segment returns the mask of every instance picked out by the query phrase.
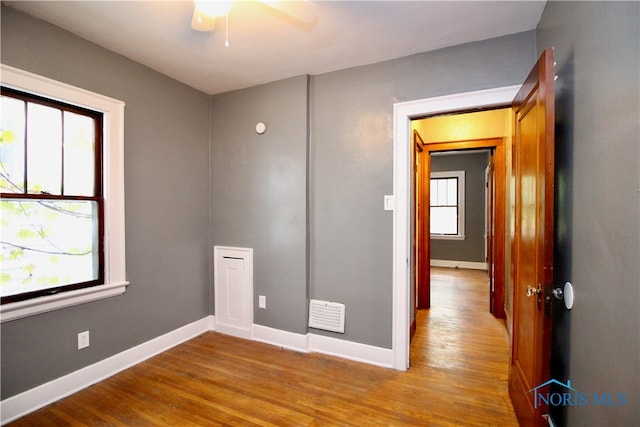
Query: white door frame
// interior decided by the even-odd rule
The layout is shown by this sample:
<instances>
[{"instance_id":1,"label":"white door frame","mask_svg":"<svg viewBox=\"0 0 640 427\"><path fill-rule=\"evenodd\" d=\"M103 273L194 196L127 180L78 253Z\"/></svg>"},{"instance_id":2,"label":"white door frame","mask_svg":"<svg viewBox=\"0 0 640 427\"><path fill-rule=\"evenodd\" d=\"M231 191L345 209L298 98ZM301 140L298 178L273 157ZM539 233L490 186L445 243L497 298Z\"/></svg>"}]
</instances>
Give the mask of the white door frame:
<instances>
[{"instance_id":1,"label":"white door frame","mask_svg":"<svg viewBox=\"0 0 640 427\"><path fill-rule=\"evenodd\" d=\"M395 208L393 214L393 284L392 313L392 337L393 369L405 371L409 366L409 348L410 342L409 333L411 306L410 308L411 248L411 186L410 175L413 169L411 163L411 152L410 123L412 119L448 112L498 106L510 105L521 85L511 86L404 102L394 104L394 139L393 186L395 201Z\"/></svg>"}]
</instances>

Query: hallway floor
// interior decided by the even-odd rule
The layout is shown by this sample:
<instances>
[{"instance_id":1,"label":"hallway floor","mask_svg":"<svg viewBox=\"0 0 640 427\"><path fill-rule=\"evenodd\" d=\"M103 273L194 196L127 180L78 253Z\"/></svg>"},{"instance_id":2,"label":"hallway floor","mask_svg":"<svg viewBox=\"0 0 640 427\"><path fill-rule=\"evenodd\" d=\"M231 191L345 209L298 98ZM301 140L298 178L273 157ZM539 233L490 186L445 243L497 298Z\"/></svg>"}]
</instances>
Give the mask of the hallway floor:
<instances>
[{"instance_id":1,"label":"hallway floor","mask_svg":"<svg viewBox=\"0 0 640 427\"><path fill-rule=\"evenodd\" d=\"M445 398L449 404L439 403L434 409L433 416L458 425L477 425L514 426L518 425L507 391L509 352L508 335L502 320L495 319L489 312L489 290L487 274L483 271L432 267L431 272L431 309L419 310L416 317L416 333L411 346L411 373L424 377L424 392L438 400ZM429 404L433 404L431 397L427 397Z\"/></svg>"}]
</instances>

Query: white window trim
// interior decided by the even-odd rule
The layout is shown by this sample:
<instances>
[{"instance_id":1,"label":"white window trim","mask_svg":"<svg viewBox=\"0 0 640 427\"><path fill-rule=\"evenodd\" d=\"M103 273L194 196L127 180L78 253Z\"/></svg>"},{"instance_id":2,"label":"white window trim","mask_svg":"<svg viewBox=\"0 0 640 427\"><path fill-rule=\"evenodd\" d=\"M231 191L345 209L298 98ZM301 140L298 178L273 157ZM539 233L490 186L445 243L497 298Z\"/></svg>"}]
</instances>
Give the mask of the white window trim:
<instances>
[{"instance_id":1,"label":"white window trim","mask_svg":"<svg viewBox=\"0 0 640 427\"><path fill-rule=\"evenodd\" d=\"M88 108L104 114L103 162L105 211L104 225L105 263L105 282L100 285L2 305L0 307L0 321L4 322L117 295L124 293L128 284L126 280L125 251L124 182L124 102L110 98L6 65L0 63L0 80L3 86Z\"/></svg>"},{"instance_id":2,"label":"white window trim","mask_svg":"<svg viewBox=\"0 0 640 427\"><path fill-rule=\"evenodd\" d=\"M431 178L458 178L458 234L454 235L430 234L430 239L443 240L465 240L465 200L466 196L465 177L465 170L460 170L456 171L431 172Z\"/></svg>"}]
</instances>

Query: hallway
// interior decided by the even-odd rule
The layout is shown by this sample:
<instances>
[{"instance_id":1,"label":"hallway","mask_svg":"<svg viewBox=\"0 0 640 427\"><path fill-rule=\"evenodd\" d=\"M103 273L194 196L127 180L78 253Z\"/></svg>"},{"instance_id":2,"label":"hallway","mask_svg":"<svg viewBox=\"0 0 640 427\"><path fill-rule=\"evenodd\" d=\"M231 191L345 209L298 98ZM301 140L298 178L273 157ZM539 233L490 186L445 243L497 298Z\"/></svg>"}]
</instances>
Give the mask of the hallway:
<instances>
[{"instance_id":1,"label":"hallway","mask_svg":"<svg viewBox=\"0 0 640 427\"><path fill-rule=\"evenodd\" d=\"M425 378L423 391L429 398L425 404L434 405L431 414L434 420L453 425L486 425L505 426L518 425L507 391L509 351L508 335L502 320L496 319L489 313L489 293L486 272L477 270L453 269L431 267L431 309L418 311L416 316L417 330L411 346L411 367L409 372Z\"/></svg>"}]
</instances>

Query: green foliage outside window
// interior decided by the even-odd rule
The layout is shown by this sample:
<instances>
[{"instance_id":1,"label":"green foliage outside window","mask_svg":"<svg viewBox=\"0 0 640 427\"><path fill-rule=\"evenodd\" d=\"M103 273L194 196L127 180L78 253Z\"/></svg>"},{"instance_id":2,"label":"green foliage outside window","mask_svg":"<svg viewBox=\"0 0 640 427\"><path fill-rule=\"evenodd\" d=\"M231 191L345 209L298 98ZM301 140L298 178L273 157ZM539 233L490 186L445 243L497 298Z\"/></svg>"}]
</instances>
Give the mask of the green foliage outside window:
<instances>
[{"instance_id":1,"label":"green foliage outside window","mask_svg":"<svg viewBox=\"0 0 640 427\"><path fill-rule=\"evenodd\" d=\"M39 116L30 117L24 101L2 96L2 123L0 127L0 190L3 194L0 204L0 295L4 297L98 280L99 264L99 205L94 196L95 152L94 124L92 118L49 107L48 115L55 119L38 120ZM43 107L34 104L33 110ZM53 131L46 130L52 123Z\"/></svg>"}]
</instances>

